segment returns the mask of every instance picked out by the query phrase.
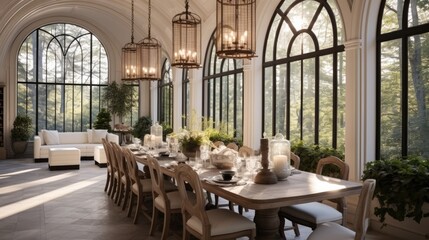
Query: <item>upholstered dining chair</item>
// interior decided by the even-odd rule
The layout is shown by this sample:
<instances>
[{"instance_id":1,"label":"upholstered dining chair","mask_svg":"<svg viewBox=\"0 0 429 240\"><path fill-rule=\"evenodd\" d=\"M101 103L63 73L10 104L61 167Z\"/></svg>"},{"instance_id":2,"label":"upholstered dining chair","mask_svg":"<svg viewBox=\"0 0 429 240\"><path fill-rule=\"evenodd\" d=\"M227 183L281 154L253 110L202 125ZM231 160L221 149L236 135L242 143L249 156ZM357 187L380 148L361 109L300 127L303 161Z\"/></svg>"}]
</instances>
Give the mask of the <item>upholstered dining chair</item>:
<instances>
[{"instance_id":1,"label":"upholstered dining chair","mask_svg":"<svg viewBox=\"0 0 429 240\"><path fill-rule=\"evenodd\" d=\"M103 146L106 156L106 164L107 176L104 191L107 192L109 196L110 194L113 183L113 171L111 162L110 149L109 151L110 145L106 138L102 138L102 142Z\"/></svg>"},{"instance_id":2,"label":"upholstered dining chair","mask_svg":"<svg viewBox=\"0 0 429 240\"><path fill-rule=\"evenodd\" d=\"M189 166L185 164L179 164L176 170L176 179L182 201L181 210L182 208L183 230L183 239L190 239L190 235L192 235L199 239L209 240L210 239L230 239L247 236L250 239L254 239L256 232L255 223L243 216L227 209L217 209L205 210L205 198L200 179L197 173ZM190 195L187 191L190 187L194 193L195 199L190 198Z\"/></svg>"},{"instance_id":3,"label":"upholstered dining chair","mask_svg":"<svg viewBox=\"0 0 429 240\"><path fill-rule=\"evenodd\" d=\"M309 235L308 240L329 240L333 239L350 240L364 240L369 223L369 214L371 206L371 203L375 188L376 184L376 180L372 179L368 179L364 181L357 207L356 212L354 223L354 231L341 225L337 223L331 222L324 223L319 226Z\"/></svg>"},{"instance_id":4,"label":"upholstered dining chair","mask_svg":"<svg viewBox=\"0 0 429 240\"><path fill-rule=\"evenodd\" d=\"M126 163L122 148L119 144L113 142L111 143L118 165L118 173L119 177L118 186L118 194L116 195L115 202L116 203L120 206L123 198L124 200L122 207L122 210L125 210L126 204L128 200L130 193L130 182L129 175L127 167L127 163Z\"/></svg>"},{"instance_id":5,"label":"upholstered dining chair","mask_svg":"<svg viewBox=\"0 0 429 240\"><path fill-rule=\"evenodd\" d=\"M151 216L147 213L148 209L143 205L144 198L152 196L152 184L151 179L144 179L140 178L139 173L138 165L135 159L134 155L129 148L124 148L123 152L125 157L126 162L130 181L130 196L128 205L128 209L127 216L130 217L132 212L133 206L134 197L137 196L136 207L136 211L135 211L133 223L136 224L138 220L141 209L145 217L151 220Z\"/></svg>"},{"instance_id":6,"label":"upholstered dining chair","mask_svg":"<svg viewBox=\"0 0 429 240\"><path fill-rule=\"evenodd\" d=\"M111 171L110 178L110 185L108 191L108 195L109 195L111 199L115 199L115 197L117 194L118 187L120 179L119 178L119 168L115 153L114 152L112 143L106 140L106 149L108 154L105 156L108 158L108 162L110 159L110 173Z\"/></svg>"},{"instance_id":7,"label":"upholstered dining chair","mask_svg":"<svg viewBox=\"0 0 429 240\"><path fill-rule=\"evenodd\" d=\"M180 194L177 190L167 192L165 186L168 181L164 179L164 175L162 174L158 160L148 155L147 160L147 165L148 165L152 181L153 203L152 220L149 235L153 235L155 228L157 224L159 213L164 213L164 223L161 238L163 240L167 238L170 225L171 214L177 213L181 213L181 201Z\"/></svg>"},{"instance_id":8,"label":"upholstered dining chair","mask_svg":"<svg viewBox=\"0 0 429 240\"><path fill-rule=\"evenodd\" d=\"M284 230L285 222L285 218L292 222L292 229L294 230L296 237L300 235L298 224L310 227L314 230L320 224L327 222L337 222L345 225L347 208L345 198L339 198L326 200L336 204L336 209L328 205L321 202L313 202L301 204L297 204L280 208L279 213L280 221L279 232L285 240ZM316 169L316 173L323 175L323 169L327 166L333 166L339 169L340 173L339 179L348 180L349 172L349 165L335 156L330 156L325 158L320 159Z\"/></svg>"},{"instance_id":9,"label":"upholstered dining chair","mask_svg":"<svg viewBox=\"0 0 429 240\"><path fill-rule=\"evenodd\" d=\"M292 152L290 152L291 166L292 166L296 169L299 169L300 163L300 157Z\"/></svg>"}]
</instances>

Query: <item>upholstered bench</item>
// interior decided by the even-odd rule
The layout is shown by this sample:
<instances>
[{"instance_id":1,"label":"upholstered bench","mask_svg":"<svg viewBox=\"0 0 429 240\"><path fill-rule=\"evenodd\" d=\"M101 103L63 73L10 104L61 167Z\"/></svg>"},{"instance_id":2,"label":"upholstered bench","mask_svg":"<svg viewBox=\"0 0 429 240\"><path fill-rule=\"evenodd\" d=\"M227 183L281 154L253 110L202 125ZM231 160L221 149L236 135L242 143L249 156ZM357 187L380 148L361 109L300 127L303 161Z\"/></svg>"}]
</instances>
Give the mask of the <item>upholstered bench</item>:
<instances>
[{"instance_id":1,"label":"upholstered bench","mask_svg":"<svg viewBox=\"0 0 429 240\"><path fill-rule=\"evenodd\" d=\"M97 146L95 147L94 148L94 160L95 164L99 166L100 168L105 167L107 167L107 160L104 148L103 146Z\"/></svg>"},{"instance_id":2,"label":"upholstered bench","mask_svg":"<svg viewBox=\"0 0 429 240\"><path fill-rule=\"evenodd\" d=\"M78 148L70 147L64 148L66 147L62 148L50 148L49 151L48 161L49 169L52 170L73 169L79 169L80 167L80 160L81 154L79 149Z\"/></svg>"}]
</instances>

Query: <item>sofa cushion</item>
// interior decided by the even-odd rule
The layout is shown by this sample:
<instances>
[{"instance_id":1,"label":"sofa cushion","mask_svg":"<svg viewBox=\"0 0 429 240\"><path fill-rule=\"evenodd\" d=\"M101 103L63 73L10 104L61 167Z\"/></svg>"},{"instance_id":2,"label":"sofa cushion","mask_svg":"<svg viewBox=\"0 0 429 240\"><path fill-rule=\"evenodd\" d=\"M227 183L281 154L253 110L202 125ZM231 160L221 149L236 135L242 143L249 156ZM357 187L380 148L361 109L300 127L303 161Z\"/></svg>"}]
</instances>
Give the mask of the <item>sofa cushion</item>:
<instances>
[{"instance_id":1,"label":"sofa cushion","mask_svg":"<svg viewBox=\"0 0 429 240\"><path fill-rule=\"evenodd\" d=\"M89 143L98 144L102 143L102 139L105 138L107 138L107 135L108 131L104 129L93 129L92 137L92 141Z\"/></svg>"},{"instance_id":2,"label":"sofa cushion","mask_svg":"<svg viewBox=\"0 0 429 240\"><path fill-rule=\"evenodd\" d=\"M60 132L59 135L60 144L84 144L88 143L88 137L86 132Z\"/></svg>"},{"instance_id":3,"label":"sofa cushion","mask_svg":"<svg viewBox=\"0 0 429 240\"><path fill-rule=\"evenodd\" d=\"M59 139L59 135L57 130L42 130L43 134L43 136L44 140L47 145L56 145L60 143Z\"/></svg>"}]
</instances>

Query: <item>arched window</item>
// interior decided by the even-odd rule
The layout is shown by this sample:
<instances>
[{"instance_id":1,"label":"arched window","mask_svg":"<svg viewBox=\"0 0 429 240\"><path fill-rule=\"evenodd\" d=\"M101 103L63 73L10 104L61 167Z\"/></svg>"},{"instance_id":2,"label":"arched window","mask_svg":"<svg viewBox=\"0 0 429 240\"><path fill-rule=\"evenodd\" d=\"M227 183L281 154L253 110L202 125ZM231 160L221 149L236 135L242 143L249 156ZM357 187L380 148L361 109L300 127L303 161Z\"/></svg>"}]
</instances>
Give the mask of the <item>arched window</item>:
<instances>
[{"instance_id":1,"label":"arched window","mask_svg":"<svg viewBox=\"0 0 429 240\"><path fill-rule=\"evenodd\" d=\"M427 1L407 0L383 0L380 5L377 36L377 130L376 134L377 152L376 159L384 159L395 156L403 156L418 155L429 158L429 116L427 108L429 103L429 14Z\"/></svg>"},{"instance_id":2,"label":"arched window","mask_svg":"<svg viewBox=\"0 0 429 240\"><path fill-rule=\"evenodd\" d=\"M269 25L265 42L263 60L263 130L269 136L281 133L292 141L302 140L308 144L316 144L344 149L344 122L345 66L344 47L342 43L342 26L339 12L336 6L335 0L283 0L277 7Z\"/></svg>"},{"instance_id":3,"label":"arched window","mask_svg":"<svg viewBox=\"0 0 429 240\"><path fill-rule=\"evenodd\" d=\"M189 70L185 68L182 71L182 128L185 128L187 124L188 115L190 112L190 98L189 94L190 88L189 74Z\"/></svg>"},{"instance_id":4,"label":"arched window","mask_svg":"<svg viewBox=\"0 0 429 240\"><path fill-rule=\"evenodd\" d=\"M56 129L60 131L82 131L91 128L101 107L101 99L102 89L108 85L108 59L104 48L96 36L79 26L63 23L47 25L35 30L25 39L20 48L17 63L17 111L22 114L26 114L33 119L36 131L43 129Z\"/></svg>"},{"instance_id":5,"label":"arched window","mask_svg":"<svg viewBox=\"0 0 429 240\"><path fill-rule=\"evenodd\" d=\"M209 41L205 58L203 82L203 116L213 120L218 126L214 127L220 127L238 139L242 139L243 127L243 71L242 60L226 59L221 59L216 56L214 33Z\"/></svg>"},{"instance_id":6,"label":"arched window","mask_svg":"<svg viewBox=\"0 0 429 240\"><path fill-rule=\"evenodd\" d=\"M161 81L158 82L158 103L159 105L158 110L159 122L172 127L173 125L173 93L172 72L171 65L169 60L165 59L163 66L162 66Z\"/></svg>"}]
</instances>

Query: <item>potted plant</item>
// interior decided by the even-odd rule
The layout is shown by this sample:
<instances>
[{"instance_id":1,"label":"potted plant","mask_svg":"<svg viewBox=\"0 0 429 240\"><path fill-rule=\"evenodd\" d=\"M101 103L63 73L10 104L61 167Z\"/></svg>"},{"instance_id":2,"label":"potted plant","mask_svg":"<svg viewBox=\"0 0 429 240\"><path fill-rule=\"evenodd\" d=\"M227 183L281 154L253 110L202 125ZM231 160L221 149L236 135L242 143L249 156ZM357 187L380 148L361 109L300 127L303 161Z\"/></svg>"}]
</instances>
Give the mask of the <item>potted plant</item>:
<instances>
[{"instance_id":1,"label":"potted plant","mask_svg":"<svg viewBox=\"0 0 429 240\"><path fill-rule=\"evenodd\" d=\"M134 106L134 102L132 98L133 96L133 90L132 86L125 84L118 84L115 82L113 82L108 85L103 94L103 100L106 105L109 112L118 116L121 122L124 115L130 112Z\"/></svg>"},{"instance_id":2,"label":"potted plant","mask_svg":"<svg viewBox=\"0 0 429 240\"><path fill-rule=\"evenodd\" d=\"M374 198L378 200L379 206L375 207L374 212L384 227L386 218L386 214L399 221L403 221L409 217L419 224L423 217L429 217L429 212L424 212L423 205L429 203L429 161L420 157L409 157L405 159L399 158L394 158L386 160L378 160L367 163L362 178L365 179L375 179L377 182L374 194Z\"/></svg>"},{"instance_id":3,"label":"potted plant","mask_svg":"<svg viewBox=\"0 0 429 240\"><path fill-rule=\"evenodd\" d=\"M94 123L94 128L97 129L107 129L109 133L112 129L111 128L110 122L112 121L110 113L104 108L102 108L100 112L97 115L96 120Z\"/></svg>"},{"instance_id":4,"label":"potted plant","mask_svg":"<svg viewBox=\"0 0 429 240\"><path fill-rule=\"evenodd\" d=\"M150 117L146 116L141 116L143 117L140 117L133 127L133 136L142 140L143 142L144 136L144 135L149 134L150 134L150 128L152 125L152 121Z\"/></svg>"},{"instance_id":5,"label":"potted plant","mask_svg":"<svg viewBox=\"0 0 429 240\"><path fill-rule=\"evenodd\" d=\"M189 158L195 158L196 152L199 151L201 145L210 143L207 133L203 131L193 130L182 129L179 133L173 134L173 137L177 138L181 148L182 153Z\"/></svg>"},{"instance_id":6,"label":"potted plant","mask_svg":"<svg viewBox=\"0 0 429 240\"><path fill-rule=\"evenodd\" d=\"M24 153L27 147L28 141L31 135L32 126L32 122L31 118L25 115L17 115L14 121L12 130L11 131L12 148L15 153L16 154L20 154Z\"/></svg>"}]
</instances>

